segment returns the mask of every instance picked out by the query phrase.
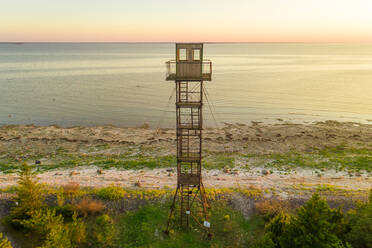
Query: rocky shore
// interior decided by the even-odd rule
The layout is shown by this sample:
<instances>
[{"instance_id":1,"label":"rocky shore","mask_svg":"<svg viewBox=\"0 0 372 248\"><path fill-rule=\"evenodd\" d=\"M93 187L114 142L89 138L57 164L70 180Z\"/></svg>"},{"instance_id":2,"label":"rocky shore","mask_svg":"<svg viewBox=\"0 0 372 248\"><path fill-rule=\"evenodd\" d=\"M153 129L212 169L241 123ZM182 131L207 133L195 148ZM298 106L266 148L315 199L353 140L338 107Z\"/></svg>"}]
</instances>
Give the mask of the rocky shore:
<instances>
[{"instance_id":1,"label":"rocky shore","mask_svg":"<svg viewBox=\"0 0 372 248\"><path fill-rule=\"evenodd\" d=\"M115 159L129 158L133 159L147 157L155 158L163 156L174 156L175 150L175 129L152 129L147 127L127 128L108 126L63 128L58 126L10 125L0 127L0 163L5 166L10 162L15 168L17 164L24 162L46 165L55 163L55 160L62 161L64 165L71 163L75 164L60 168L56 166L49 170L40 171L39 175L41 182L53 185L64 185L70 182L78 182L81 186L100 187L116 184L126 187L161 188L174 187L176 182L174 167L170 161L168 166L160 168L127 169L113 168L102 169L99 161L95 163L91 157ZM214 129L205 128L203 138L205 153L211 157L229 154L235 156L232 168L226 169L222 162L221 168L211 168L205 171L203 175L206 187L220 188L239 187L244 188L252 186L257 187L263 190L275 188L280 192L290 192L300 187L313 188L323 185L331 185L339 189L354 190L368 190L372 184L372 178L370 174L362 172L354 173L350 177L350 170L338 171L330 168L319 173L311 168L293 168L287 173L283 173L275 169L267 169L264 165L251 162L258 156L292 153L309 153L329 147L336 147L340 145L354 149L372 149L372 125L346 122L327 121L310 124L293 124L289 123L267 124L253 122L249 125L237 123L233 124L225 123L224 128ZM17 176L13 173L0 173L0 188L16 185ZM70 157L82 158L76 162ZM263 163L270 163L268 159Z\"/></svg>"}]
</instances>

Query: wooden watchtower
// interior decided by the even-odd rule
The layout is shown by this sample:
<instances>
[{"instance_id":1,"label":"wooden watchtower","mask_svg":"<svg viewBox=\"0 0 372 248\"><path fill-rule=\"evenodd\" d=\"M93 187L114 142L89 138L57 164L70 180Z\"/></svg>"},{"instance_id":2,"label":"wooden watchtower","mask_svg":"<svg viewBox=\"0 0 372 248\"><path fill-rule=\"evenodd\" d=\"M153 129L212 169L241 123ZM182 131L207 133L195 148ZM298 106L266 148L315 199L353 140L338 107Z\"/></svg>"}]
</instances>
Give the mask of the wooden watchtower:
<instances>
[{"instance_id":1,"label":"wooden watchtower","mask_svg":"<svg viewBox=\"0 0 372 248\"><path fill-rule=\"evenodd\" d=\"M203 60L203 43L176 43L176 59L166 62L167 70L166 81L175 81L176 87L176 102L177 168L177 188L172 203L168 221L166 233L169 233L171 226L179 222L181 227L197 226L207 231L210 236L210 225L207 210L209 207L206 197L202 179L202 140L203 120L202 116L203 98L203 81L211 81L212 67L211 61Z\"/></svg>"}]
</instances>

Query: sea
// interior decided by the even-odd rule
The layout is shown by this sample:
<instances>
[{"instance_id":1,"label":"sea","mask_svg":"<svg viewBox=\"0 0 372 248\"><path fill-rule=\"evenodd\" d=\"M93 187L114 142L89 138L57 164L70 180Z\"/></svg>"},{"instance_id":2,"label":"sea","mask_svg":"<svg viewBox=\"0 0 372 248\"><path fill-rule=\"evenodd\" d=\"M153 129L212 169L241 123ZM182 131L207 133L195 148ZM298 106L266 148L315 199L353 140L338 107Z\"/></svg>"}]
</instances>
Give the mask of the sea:
<instances>
[{"instance_id":1,"label":"sea","mask_svg":"<svg viewBox=\"0 0 372 248\"><path fill-rule=\"evenodd\" d=\"M174 82L165 81L166 71L165 62L175 58L175 44L171 43L0 43L0 125L15 124L55 125L67 127L80 126L112 125L128 127L148 125L154 128L175 126L175 105ZM204 122L207 127L219 127L226 123L242 123L249 124L253 121L268 123L310 123L327 120L348 121L372 124L372 43L205 43L204 48L204 58L212 60L212 82L204 82L207 96L204 106Z\"/></svg>"}]
</instances>

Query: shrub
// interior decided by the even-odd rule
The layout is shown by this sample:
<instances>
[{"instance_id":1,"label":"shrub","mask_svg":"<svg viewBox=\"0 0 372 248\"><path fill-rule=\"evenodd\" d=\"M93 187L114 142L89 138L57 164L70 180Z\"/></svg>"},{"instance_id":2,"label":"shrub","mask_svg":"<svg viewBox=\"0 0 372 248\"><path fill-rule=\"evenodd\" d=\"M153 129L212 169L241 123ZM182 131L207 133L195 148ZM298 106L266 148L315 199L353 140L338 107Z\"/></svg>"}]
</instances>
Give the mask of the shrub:
<instances>
[{"instance_id":1,"label":"shrub","mask_svg":"<svg viewBox=\"0 0 372 248\"><path fill-rule=\"evenodd\" d=\"M71 245L69 239L67 230L63 222L63 217L60 215L56 216L55 210L45 209L46 210L40 209L33 212L32 218L22 221L22 225L26 228L35 232L39 234L43 243L42 248L60 247L64 247L68 248L72 246Z\"/></svg>"},{"instance_id":2,"label":"shrub","mask_svg":"<svg viewBox=\"0 0 372 248\"><path fill-rule=\"evenodd\" d=\"M370 192L369 202L359 205L356 210L355 213L349 214L350 225L351 229L347 236L347 240L351 243L354 248L372 248L372 189Z\"/></svg>"},{"instance_id":3,"label":"shrub","mask_svg":"<svg viewBox=\"0 0 372 248\"><path fill-rule=\"evenodd\" d=\"M41 238L42 244L39 248L73 248L85 241L85 224L81 220L77 219L77 215L74 214L72 223L64 224L64 220L62 215L56 215L55 210L47 209L42 209L34 212L32 218L22 221L23 226L39 234Z\"/></svg>"},{"instance_id":4,"label":"shrub","mask_svg":"<svg viewBox=\"0 0 372 248\"><path fill-rule=\"evenodd\" d=\"M85 224L82 220L77 218L77 214L75 213L72 217L72 222L67 224L67 228L69 231L70 239L73 246L76 246L81 244L85 242L87 234L86 233L86 228Z\"/></svg>"},{"instance_id":5,"label":"shrub","mask_svg":"<svg viewBox=\"0 0 372 248\"><path fill-rule=\"evenodd\" d=\"M291 219L291 216L282 212L281 212L273 218L265 228L268 237L272 240L273 244L276 244L272 247L280 247L279 243L280 243L279 239L283 234L286 229L290 223Z\"/></svg>"},{"instance_id":6,"label":"shrub","mask_svg":"<svg viewBox=\"0 0 372 248\"><path fill-rule=\"evenodd\" d=\"M45 206L44 199L45 199L43 190L41 185L39 184L35 174L30 166L25 163L23 163L18 174L19 175L18 186L16 190L16 196L15 200L17 205L12 208L10 218L13 225L17 226L21 225L20 223L24 220L30 219L34 212L39 210Z\"/></svg>"},{"instance_id":7,"label":"shrub","mask_svg":"<svg viewBox=\"0 0 372 248\"><path fill-rule=\"evenodd\" d=\"M343 215L340 209L331 209L325 200L320 198L318 194L314 194L310 200L303 206L299 208L297 216L280 213L271 220L269 224L265 226L265 236L257 243L263 247L284 248L309 248L313 247L322 248L334 248L351 247L346 243L342 241L347 231L347 226Z\"/></svg>"},{"instance_id":8,"label":"shrub","mask_svg":"<svg viewBox=\"0 0 372 248\"><path fill-rule=\"evenodd\" d=\"M59 206L55 206L54 208L56 212L56 215L62 215L65 220L72 220L72 218L76 210L75 206L74 206L70 204L65 204L67 205Z\"/></svg>"},{"instance_id":9,"label":"shrub","mask_svg":"<svg viewBox=\"0 0 372 248\"><path fill-rule=\"evenodd\" d=\"M111 200L115 200L123 198L125 195L125 191L123 188L113 185L107 187L99 189L97 192L97 195L102 198L105 199Z\"/></svg>"},{"instance_id":10,"label":"shrub","mask_svg":"<svg viewBox=\"0 0 372 248\"><path fill-rule=\"evenodd\" d=\"M1 234L0 232L0 248L12 248L12 246L10 242L7 238L8 237L3 236L2 232Z\"/></svg>"},{"instance_id":11,"label":"shrub","mask_svg":"<svg viewBox=\"0 0 372 248\"><path fill-rule=\"evenodd\" d=\"M80 185L78 183L74 182L69 182L69 183L63 186L62 188L63 194L70 198L79 196L83 193L80 190Z\"/></svg>"},{"instance_id":12,"label":"shrub","mask_svg":"<svg viewBox=\"0 0 372 248\"><path fill-rule=\"evenodd\" d=\"M318 194L314 194L310 200L302 207L298 211L297 216L291 218L290 222L284 226L283 234L278 238L280 247L307 248L314 247L321 248L344 247L340 239L346 233L346 224L342 213L340 209L331 209L325 200L320 198Z\"/></svg>"},{"instance_id":13,"label":"shrub","mask_svg":"<svg viewBox=\"0 0 372 248\"><path fill-rule=\"evenodd\" d=\"M265 234L263 237L256 241L252 248L275 248L279 247L278 245L274 243L270 235L269 234Z\"/></svg>"},{"instance_id":14,"label":"shrub","mask_svg":"<svg viewBox=\"0 0 372 248\"><path fill-rule=\"evenodd\" d=\"M89 243L89 247L106 248L112 247L113 245L114 238L116 234L116 231L114 223L112 219L108 215L104 214L96 218L96 220L91 230L90 229Z\"/></svg>"},{"instance_id":15,"label":"shrub","mask_svg":"<svg viewBox=\"0 0 372 248\"><path fill-rule=\"evenodd\" d=\"M76 210L85 217L89 216L87 215L92 215L100 213L104 210L105 206L102 202L95 200L89 197L84 197L84 198L80 200L80 202L75 205Z\"/></svg>"}]
</instances>

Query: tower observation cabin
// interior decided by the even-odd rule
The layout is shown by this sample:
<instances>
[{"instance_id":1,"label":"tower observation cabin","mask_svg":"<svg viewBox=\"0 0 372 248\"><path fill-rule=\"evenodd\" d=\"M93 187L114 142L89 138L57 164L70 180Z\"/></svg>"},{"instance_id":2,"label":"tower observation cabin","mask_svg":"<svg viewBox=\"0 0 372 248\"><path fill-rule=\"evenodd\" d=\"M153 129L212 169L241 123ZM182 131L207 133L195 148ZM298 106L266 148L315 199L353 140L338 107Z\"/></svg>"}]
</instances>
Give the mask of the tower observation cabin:
<instances>
[{"instance_id":1,"label":"tower observation cabin","mask_svg":"<svg viewBox=\"0 0 372 248\"><path fill-rule=\"evenodd\" d=\"M171 81L177 80L194 81L201 81L199 80L207 81L211 81L212 69L212 65L211 61L203 59L203 43L176 43L176 60L166 61L167 71L166 80Z\"/></svg>"},{"instance_id":2,"label":"tower observation cabin","mask_svg":"<svg viewBox=\"0 0 372 248\"><path fill-rule=\"evenodd\" d=\"M176 91L176 120L177 166L177 187L172 203L167 225L167 233L171 229L171 225L176 223L174 220L178 219L181 227L189 227L190 225L204 229L210 236L210 224L207 210L209 207L206 197L202 179L202 135L203 125L202 111L204 90L203 81L211 81L212 69L212 63L208 60L204 60L203 55L203 43L176 43L176 60L166 61L166 81L175 81Z\"/></svg>"}]
</instances>

